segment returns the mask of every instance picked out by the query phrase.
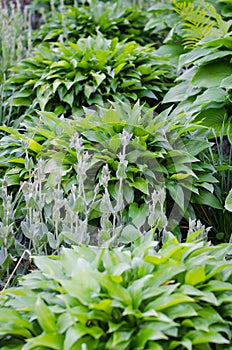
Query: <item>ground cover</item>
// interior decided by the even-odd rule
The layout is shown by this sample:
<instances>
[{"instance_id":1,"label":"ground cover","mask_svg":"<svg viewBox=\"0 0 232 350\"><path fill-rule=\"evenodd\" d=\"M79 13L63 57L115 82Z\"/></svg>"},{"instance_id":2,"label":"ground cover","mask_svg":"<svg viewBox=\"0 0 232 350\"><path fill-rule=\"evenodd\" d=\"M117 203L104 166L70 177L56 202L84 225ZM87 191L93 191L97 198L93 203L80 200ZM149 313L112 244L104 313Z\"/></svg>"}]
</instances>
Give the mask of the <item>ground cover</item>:
<instances>
[{"instance_id":1,"label":"ground cover","mask_svg":"<svg viewBox=\"0 0 232 350\"><path fill-rule=\"evenodd\" d=\"M11 324L0 333L3 349L59 348L76 349L108 348L176 349L230 349L231 331L229 310L231 301L230 249L232 229L232 203L231 50L231 5L229 1L132 1L57 1L43 0L1 2L0 37L0 263L0 287L17 285L19 277L38 267L40 271L25 278L21 287L6 293L0 301L1 308L13 308L0 322ZM116 254L132 254L132 261L147 259L156 266L135 265L139 272L136 276L133 263L119 261L126 269L112 274L110 287L101 281L107 277L87 278L107 299L96 299L99 305L108 305L110 315L121 312L118 297L105 295L114 288L128 287L134 298L137 284L140 296L144 291L139 281L151 279L153 284L156 270L165 268L169 246L176 251L167 264L179 264L166 282L172 291L163 291L160 281L162 298L175 299L174 294L182 295L181 303L193 298L194 306L180 304L190 311L192 319L188 324L182 319L187 317L185 313L177 319L165 314L159 335L151 333L150 321L157 322L155 314L143 315L145 302L138 311L134 305L129 307L123 325L114 319L109 325L85 320L66 329L60 328L60 317L71 318L50 305L50 293L54 293L54 286L39 300L37 288L27 299L25 291L38 273L38 281L47 287L46 272L41 264L62 264L67 254L80 254L84 264L92 266L95 254L100 254L96 269L103 274L110 274L104 261L109 261L109 257L102 258L103 251L117 263ZM18 309L17 293L22 293L25 299L47 310L51 323L45 325L42 315ZM190 265L183 266L184 252L200 248L200 257L194 260L196 272L188 271ZM79 308L72 292L60 290L60 276L55 276L60 295ZM147 252L135 254L144 241L148 242L150 258L145 258ZM213 268L206 259L218 259L219 270L211 275ZM201 308L207 310L208 325L199 320L203 314L196 314ZM192 291L190 277L195 274L201 277L194 284L198 290ZM143 335L131 343L129 337L138 332ZM79 252L86 246L91 246L85 255ZM15 319L22 316L22 322L16 327ZM32 319L36 320L31 329L27 323ZM180 326L185 327L187 336L181 333ZM91 334L84 330L83 325L92 329ZM216 322L211 324L210 318L214 313ZM58 335L57 344L49 341ZM71 332L74 340L67 345ZM206 290L210 305L206 304ZM40 257L48 254L54 258ZM145 322L147 329L140 326Z\"/></svg>"}]
</instances>

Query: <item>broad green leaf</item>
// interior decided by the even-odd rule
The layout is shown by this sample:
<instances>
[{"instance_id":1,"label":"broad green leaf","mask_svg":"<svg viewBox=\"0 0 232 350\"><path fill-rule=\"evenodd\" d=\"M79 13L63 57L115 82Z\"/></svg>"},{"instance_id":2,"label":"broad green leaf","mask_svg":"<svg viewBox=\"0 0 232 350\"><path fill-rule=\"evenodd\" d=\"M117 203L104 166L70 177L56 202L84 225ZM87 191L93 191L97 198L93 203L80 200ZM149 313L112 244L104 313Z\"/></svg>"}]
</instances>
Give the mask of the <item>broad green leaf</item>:
<instances>
[{"instance_id":1,"label":"broad green leaf","mask_svg":"<svg viewBox=\"0 0 232 350\"><path fill-rule=\"evenodd\" d=\"M185 279L185 283L188 284L193 285L193 286L205 281L205 267L203 266L197 266L193 268L186 272Z\"/></svg>"},{"instance_id":2,"label":"broad green leaf","mask_svg":"<svg viewBox=\"0 0 232 350\"><path fill-rule=\"evenodd\" d=\"M120 284L113 281L110 275L101 275L99 278L102 286L107 289L109 297L112 298L113 298L120 302L121 305L131 305L132 301L131 296L127 289L125 288Z\"/></svg>"},{"instance_id":3,"label":"broad green leaf","mask_svg":"<svg viewBox=\"0 0 232 350\"><path fill-rule=\"evenodd\" d=\"M225 204L225 208L229 211L232 212L232 188L226 198Z\"/></svg>"},{"instance_id":4,"label":"broad green leaf","mask_svg":"<svg viewBox=\"0 0 232 350\"><path fill-rule=\"evenodd\" d=\"M92 326L90 327L88 327L80 323L77 323L67 330L64 342L64 349L70 350L77 340L86 335L91 335L93 338L98 339L103 335L103 331L101 328Z\"/></svg>"},{"instance_id":5,"label":"broad green leaf","mask_svg":"<svg viewBox=\"0 0 232 350\"><path fill-rule=\"evenodd\" d=\"M169 178L172 180L180 181L185 179L189 177L190 176L191 176L190 174L182 173L176 173L178 174L174 174Z\"/></svg>"},{"instance_id":6,"label":"broad green leaf","mask_svg":"<svg viewBox=\"0 0 232 350\"><path fill-rule=\"evenodd\" d=\"M95 79L97 83L97 87L105 80L106 76L104 73L92 73L92 75Z\"/></svg>"},{"instance_id":7,"label":"broad green leaf","mask_svg":"<svg viewBox=\"0 0 232 350\"><path fill-rule=\"evenodd\" d=\"M110 123L120 123L121 121L120 117L116 111L112 109L110 109L106 111L102 117L102 122L107 124Z\"/></svg>"},{"instance_id":8,"label":"broad green leaf","mask_svg":"<svg viewBox=\"0 0 232 350\"><path fill-rule=\"evenodd\" d=\"M170 295L165 295L165 294L159 297L158 297L153 301L149 303L146 307L146 309L154 308L157 311L161 311L166 309L170 307L175 305L185 303L194 302L196 301L192 298L186 295L179 293L174 293Z\"/></svg>"},{"instance_id":9,"label":"broad green leaf","mask_svg":"<svg viewBox=\"0 0 232 350\"><path fill-rule=\"evenodd\" d=\"M154 341L156 341L164 339L168 339L166 335L161 331L156 329L157 324L155 322L153 325L151 321L151 324L147 325L145 324L143 328L135 335L134 344L135 348L141 349L145 349L146 347L146 345L149 340Z\"/></svg>"},{"instance_id":10,"label":"broad green leaf","mask_svg":"<svg viewBox=\"0 0 232 350\"><path fill-rule=\"evenodd\" d=\"M131 217L132 221L133 224L138 228L140 228L145 222L146 221L148 208L146 204L142 204L139 208L137 203L131 203L129 207L129 216Z\"/></svg>"},{"instance_id":11,"label":"broad green leaf","mask_svg":"<svg viewBox=\"0 0 232 350\"><path fill-rule=\"evenodd\" d=\"M217 209L223 209L223 207L215 195L207 191L199 189L199 195L193 194L191 198L191 202L198 204L203 204L211 207Z\"/></svg>"},{"instance_id":12,"label":"broad green leaf","mask_svg":"<svg viewBox=\"0 0 232 350\"><path fill-rule=\"evenodd\" d=\"M57 350L64 350L63 343L64 336L56 333L44 333L36 337L31 338L27 340L27 344L23 346L25 350L38 349L39 347L52 349Z\"/></svg>"},{"instance_id":13,"label":"broad green leaf","mask_svg":"<svg viewBox=\"0 0 232 350\"><path fill-rule=\"evenodd\" d=\"M221 61L217 61L215 62L211 62L207 64L200 66L197 72L194 76L192 80L192 84L197 87L205 87L207 88L220 86L222 81L226 78L232 74L232 65L226 62Z\"/></svg>"},{"instance_id":14,"label":"broad green leaf","mask_svg":"<svg viewBox=\"0 0 232 350\"><path fill-rule=\"evenodd\" d=\"M138 239L141 235L140 231L135 227L132 225L128 225L122 230L120 238L120 242L127 244L133 242Z\"/></svg>"},{"instance_id":15,"label":"broad green leaf","mask_svg":"<svg viewBox=\"0 0 232 350\"><path fill-rule=\"evenodd\" d=\"M184 211L185 206L185 202L184 198L185 198L183 189L180 185L175 183L176 182L171 181L170 182L166 184L166 188L167 187L170 194L174 202Z\"/></svg>"},{"instance_id":16,"label":"broad green leaf","mask_svg":"<svg viewBox=\"0 0 232 350\"><path fill-rule=\"evenodd\" d=\"M128 62L123 62L121 63L114 68L114 71L116 75L120 73L120 72L124 67L127 63Z\"/></svg>"},{"instance_id":17,"label":"broad green leaf","mask_svg":"<svg viewBox=\"0 0 232 350\"><path fill-rule=\"evenodd\" d=\"M30 139L28 144L28 148L33 151L37 153L41 152L42 148L42 147L39 143L32 139Z\"/></svg>"},{"instance_id":18,"label":"broad green leaf","mask_svg":"<svg viewBox=\"0 0 232 350\"><path fill-rule=\"evenodd\" d=\"M52 332L51 333L56 331L56 321L55 316L51 310L39 296L36 302L35 307L35 311L37 316L38 322L43 330L44 332L48 333Z\"/></svg>"},{"instance_id":19,"label":"broad green leaf","mask_svg":"<svg viewBox=\"0 0 232 350\"><path fill-rule=\"evenodd\" d=\"M35 262L37 266L43 273L51 278L52 277L56 277L62 276L62 269L60 261L56 260L55 259L43 256L34 256L33 259Z\"/></svg>"},{"instance_id":20,"label":"broad green leaf","mask_svg":"<svg viewBox=\"0 0 232 350\"><path fill-rule=\"evenodd\" d=\"M136 177L138 178L135 178L133 182L128 184L132 187L133 187L146 194L149 194L148 185L148 180L144 179L140 177Z\"/></svg>"},{"instance_id":21,"label":"broad green leaf","mask_svg":"<svg viewBox=\"0 0 232 350\"><path fill-rule=\"evenodd\" d=\"M209 332L195 330L187 333L184 337L184 339L190 339L194 345L199 344L211 343L216 344L228 344L230 343L229 340L228 340L217 332L212 330L209 330Z\"/></svg>"},{"instance_id":22,"label":"broad green leaf","mask_svg":"<svg viewBox=\"0 0 232 350\"><path fill-rule=\"evenodd\" d=\"M194 304L187 303L181 304L182 303L175 305L165 310L165 314L171 319L174 320L180 318L184 318L184 319L193 317L199 315L194 307Z\"/></svg>"}]
</instances>

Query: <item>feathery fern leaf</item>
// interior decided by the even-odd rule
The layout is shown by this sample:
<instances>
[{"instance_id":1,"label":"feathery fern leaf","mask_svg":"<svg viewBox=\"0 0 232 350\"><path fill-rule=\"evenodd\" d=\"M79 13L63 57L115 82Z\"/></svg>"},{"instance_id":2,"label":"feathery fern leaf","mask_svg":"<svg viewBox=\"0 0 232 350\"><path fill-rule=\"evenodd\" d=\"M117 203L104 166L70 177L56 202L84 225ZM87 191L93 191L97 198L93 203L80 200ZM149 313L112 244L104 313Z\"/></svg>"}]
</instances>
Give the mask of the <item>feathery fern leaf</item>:
<instances>
[{"instance_id":1,"label":"feathery fern leaf","mask_svg":"<svg viewBox=\"0 0 232 350\"><path fill-rule=\"evenodd\" d=\"M180 16L184 21L183 24L183 29L184 33L183 35L184 43L185 47L190 48L194 47L203 39L207 36L215 37L222 37L227 34L229 29L229 25L225 22L212 4L208 3L204 0L199 0L197 5L189 1L172 0L173 6L174 4L174 9Z\"/></svg>"}]
</instances>

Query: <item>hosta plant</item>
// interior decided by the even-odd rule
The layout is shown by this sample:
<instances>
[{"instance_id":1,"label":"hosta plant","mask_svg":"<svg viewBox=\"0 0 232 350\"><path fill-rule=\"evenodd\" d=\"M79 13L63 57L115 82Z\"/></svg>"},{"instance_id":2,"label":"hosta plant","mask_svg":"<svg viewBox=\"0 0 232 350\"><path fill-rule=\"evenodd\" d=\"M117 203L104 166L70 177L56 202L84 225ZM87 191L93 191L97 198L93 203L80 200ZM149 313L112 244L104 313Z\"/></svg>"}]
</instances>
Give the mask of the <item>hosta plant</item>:
<instances>
[{"instance_id":1,"label":"hosta plant","mask_svg":"<svg viewBox=\"0 0 232 350\"><path fill-rule=\"evenodd\" d=\"M21 182L33 177L37 167L37 158L43 158L50 162L56 162L60 170L63 188L67 195L70 191L72 184L79 185L77 180L78 152L85 155L88 165L86 169L87 178L84 187L87 192L92 191L94 186L100 185L101 196L107 187L111 199L118 203L120 214L117 218L117 225L124 225L134 221L137 228L146 227L150 213L148 204L152 197L153 192L163 188L165 205L162 210L170 219L169 225L178 226L180 218L184 216L188 217L193 215L190 204L192 191L197 195L202 188L207 194L210 205L217 208L220 204L214 195L212 183L217 181L213 175L214 168L200 161L199 154L210 147L211 143L195 135L199 130L198 126L189 124L188 120L170 118L168 110L156 115L153 109L147 109L136 104L133 108L125 104L112 104L112 109L85 109L85 116L77 117L73 120L59 118L50 112L38 112L40 118L35 128L35 119L22 121L23 135L12 128L1 127L10 134L3 137L0 158L2 169L9 186L20 186ZM105 165L108 169L105 182L100 179ZM101 210L97 209L99 214L95 213L95 218L100 218ZM28 156L32 167L28 170ZM140 220L136 219L140 211L142 216ZM149 218L150 226L155 226ZM48 180L45 176L43 184Z\"/></svg>"},{"instance_id":2,"label":"hosta plant","mask_svg":"<svg viewBox=\"0 0 232 350\"><path fill-rule=\"evenodd\" d=\"M159 101L167 87L166 83L170 82L174 66L156 53L152 46L141 46L134 42L118 42L117 37L109 41L99 34L98 36L79 39L77 43L61 44L63 43L45 44L41 45L32 55L13 68L4 93L9 96L8 103L9 111L14 107L17 117L21 111L30 112L36 108L41 110L52 111L60 114L65 113L68 117L82 107L97 104L102 105L109 100L121 99L132 103L138 99L145 101ZM10 119L17 118L11 110ZM17 112L17 107L22 107Z\"/></svg>"},{"instance_id":3,"label":"hosta plant","mask_svg":"<svg viewBox=\"0 0 232 350\"><path fill-rule=\"evenodd\" d=\"M81 350L104 349L108 350L119 349L133 349L140 350L151 349L160 350L183 349L192 350L231 349L232 331L232 319L231 315L232 297L231 256L231 247L225 244L214 247L202 242L196 243L187 242L180 245L173 236L169 235L161 250L157 252L157 242L152 241L152 234L139 237L130 248L119 247L115 249L86 247L82 245L69 249L64 249L60 257L34 257L35 271L23 278L19 286L3 292L0 298L0 340L2 350L16 349L27 350L32 349Z\"/></svg>"},{"instance_id":4,"label":"hosta plant","mask_svg":"<svg viewBox=\"0 0 232 350\"><path fill-rule=\"evenodd\" d=\"M110 38L118 37L121 40L134 40L142 44L155 42L155 35L152 35L151 32L144 30L147 20L148 13L137 6L130 7L125 5L122 1L117 1L113 3L98 1L91 1L87 4L83 4L78 6L69 6L55 13L53 17L51 18L34 33L34 39L35 43L42 41L69 41L76 42L79 38L91 35L95 35L100 31L105 37Z\"/></svg>"}]
</instances>

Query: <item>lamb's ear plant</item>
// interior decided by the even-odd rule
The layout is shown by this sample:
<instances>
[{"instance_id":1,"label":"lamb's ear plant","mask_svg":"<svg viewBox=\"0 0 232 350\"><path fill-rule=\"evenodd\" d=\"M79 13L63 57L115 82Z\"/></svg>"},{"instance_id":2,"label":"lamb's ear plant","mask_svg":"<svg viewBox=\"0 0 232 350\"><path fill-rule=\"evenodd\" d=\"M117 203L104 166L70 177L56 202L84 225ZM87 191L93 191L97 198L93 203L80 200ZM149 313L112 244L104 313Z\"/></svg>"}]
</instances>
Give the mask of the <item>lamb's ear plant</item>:
<instances>
[{"instance_id":1,"label":"lamb's ear plant","mask_svg":"<svg viewBox=\"0 0 232 350\"><path fill-rule=\"evenodd\" d=\"M100 185L101 189L98 199L106 200L106 187L112 200L119 204L121 193L124 205L108 212L108 217L115 217L113 226L123 227L130 223L145 230L147 223L151 228L156 226L154 220L150 217L149 206L158 205L159 200L152 199L153 192L164 190L162 203L160 217L165 213L170 219L170 227L178 227L179 219L185 215L187 219L193 214L188 206L192 192L197 194L203 188L211 200L210 204L215 207L218 203L212 192L212 183L217 181L212 175L213 167L206 166L199 158L199 154L210 147L210 143L195 135L198 130L197 125L191 125L187 120L179 119L179 115L170 119L168 111L155 115L154 109L148 109L137 104L132 108L124 103L114 103L110 109L101 108L96 111L92 109L85 109L85 114L72 120L58 118L54 113L38 111L40 118L35 128L35 118L22 121L24 140L20 140L20 133L15 135L12 128L3 128L12 135L3 137L4 145L0 153L2 165L5 169L4 175L11 185L20 186L20 182L30 179L28 166L25 162L26 149L15 158L11 156L19 149L19 144L28 140L31 168L30 172L37 171L37 158L46 158L50 165L58 163L62 174L61 183L66 195L70 194L72 184L78 186L77 176L78 154L75 144L72 140L80 140L80 147L91 156L87 168L87 177L91 182L87 181L84 186L87 193L96 185ZM109 170L109 178L107 186L101 181L102 169L106 166ZM99 202L94 214L89 215L95 220L100 220L102 212ZM166 224L161 219L157 229L161 229ZM51 186L53 180L52 174L49 181ZM105 206L110 209L109 205Z\"/></svg>"},{"instance_id":2,"label":"lamb's ear plant","mask_svg":"<svg viewBox=\"0 0 232 350\"><path fill-rule=\"evenodd\" d=\"M15 108L10 114L11 121L22 112L32 113L35 108L54 112L60 115L64 112L66 117L74 114L83 106L89 106L93 104L102 105L108 101L120 99L133 104L139 98L143 101L159 101L167 89L166 83L171 83L175 66L165 61L163 56L158 55L151 45L141 46L134 42L118 42L117 38L109 40L99 34L94 38L90 37L79 39L77 43L60 44L62 43L44 44L37 48L31 56L12 68L12 72L5 89L5 94L8 99L8 108Z\"/></svg>"},{"instance_id":3,"label":"lamb's ear plant","mask_svg":"<svg viewBox=\"0 0 232 350\"><path fill-rule=\"evenodd\" d=\"M18 287L4 291L0 297L0 338L2 349L16 349L27 350L37 348L48 348L60 350L91 349L155 349L159 350L184 349L202 350L209 349L230 349L232 337L231 316L232 278L231 280L232 263L229 259L231 252L230 245L211 246L203 242L181 244L168 232L162 248L159 252L151 233L138 238L128 249L122 247L113 249L90 247L80 245L71 249L64 249L60 257L34 257L35 271L23 277Z\"/></svg>"},{"instance_id":4,"label":"lamb's ear plant","mask_svg":"<svg viewBox=\"0 0 232 350\"><path fill-rule=\"evenodd\" d=\"M0 68L0 83L2 84L7 74L9 68L13 66L17 61L23 58L28 55L31 49L32 42L31 41L31 34L32 30L30 21L31 15L26 9L22 13L20 1L18 0L15 3L11 2L5 3L1 1L0 6L1 17L0 20L0 57L1 61Z\"/></svg>"}]
</instances>

